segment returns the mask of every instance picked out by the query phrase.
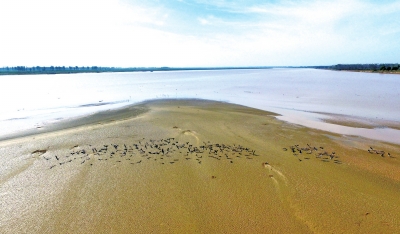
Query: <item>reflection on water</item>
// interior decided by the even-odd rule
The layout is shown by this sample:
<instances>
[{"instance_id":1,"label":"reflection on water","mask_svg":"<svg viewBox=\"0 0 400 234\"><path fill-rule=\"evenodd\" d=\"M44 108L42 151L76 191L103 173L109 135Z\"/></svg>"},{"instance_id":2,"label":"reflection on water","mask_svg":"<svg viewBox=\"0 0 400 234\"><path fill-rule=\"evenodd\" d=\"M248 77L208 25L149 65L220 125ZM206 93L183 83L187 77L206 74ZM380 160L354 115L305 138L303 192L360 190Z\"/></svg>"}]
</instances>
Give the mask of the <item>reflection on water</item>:
<instances>
[{"instance_id":1,"label":"reflection on water","mask_svg":"<svg viewBox=\"0 0 400 234\"><path fill-rule=\"evenodd\" d=\"M267 69L263 70L239 70L195 71L118 73L8 76L2 76L2 85L0 89L0 127L2 136L20 130L36 128L40 129L51 123L64 119L90 114L98 111L121 107L149 99L172 98L198 98L229 102L248 106L264 110L274 111L285 116L280 119L311 127L315 127L344 134L353 134L393 142L390 138L395 135L398 140L398 130L382 129L357 129L324 123L314 114L308 114L312 112L329 113L382 121L400 122L400 100L400 79L399 75L342 72L308 69ZM299 115L304 120L298 121Z\"/></svg>"}]
</instances>

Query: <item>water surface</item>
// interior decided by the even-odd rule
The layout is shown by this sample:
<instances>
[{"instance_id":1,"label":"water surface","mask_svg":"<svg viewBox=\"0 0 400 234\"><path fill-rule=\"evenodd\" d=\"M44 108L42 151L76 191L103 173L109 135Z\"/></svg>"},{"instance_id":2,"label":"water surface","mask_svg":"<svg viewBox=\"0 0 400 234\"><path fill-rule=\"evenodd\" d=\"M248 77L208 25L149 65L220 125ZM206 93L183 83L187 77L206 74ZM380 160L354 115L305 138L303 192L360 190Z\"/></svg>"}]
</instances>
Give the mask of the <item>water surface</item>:
<instances>
[{"instance_id":1,"label":"water surface","mask_svg":"<svg viewBox=\"0 0 400 234\"><path fill-rule=\"evenodd\" d=\"M232 70L147 72L75 74L7 76L1 76L0 99L1 106L0 115L0 137L12 133L28 129L43 129L48 125L59 121L90 114L100 111L122 107L150 99L175 98L197 98L224 101L274 112L284 115L280 119L310 127L326 130L342 134L357 135L385 141L400 143L400 131L388 128L380 123L380 129L363 129L324 123L320 119L329 118L329 114L349 116L355 119L367 119L372 122L389 123L400 126L400 76L389 74L358 73L308 69L267 69L263 70Z\"/></svg>"}]
</instances>

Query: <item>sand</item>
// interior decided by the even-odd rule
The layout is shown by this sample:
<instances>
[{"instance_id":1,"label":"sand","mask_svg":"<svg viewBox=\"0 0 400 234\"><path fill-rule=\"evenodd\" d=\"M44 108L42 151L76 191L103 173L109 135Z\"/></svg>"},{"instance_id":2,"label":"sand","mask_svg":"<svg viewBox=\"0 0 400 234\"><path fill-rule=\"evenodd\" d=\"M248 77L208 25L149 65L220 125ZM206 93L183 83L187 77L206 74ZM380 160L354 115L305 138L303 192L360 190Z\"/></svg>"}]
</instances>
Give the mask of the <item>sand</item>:
<instances>
[{"instance_id":1,"label":"sand","mask_svg":"<svg viewBox=\"0 0 400 234\"><path fill-rule=\"evenodd\" d=\"M90 121L77 122L63 129L39 129L37 133L6 140L0 142L0 199L1 203L0 233L400 233L400 146L351 136L343 136L290 124L276 119L276 114L227 103L199 100L161 100L146 102L123 110L119 116L112 112Z\"/></svg>"}]
</instances>

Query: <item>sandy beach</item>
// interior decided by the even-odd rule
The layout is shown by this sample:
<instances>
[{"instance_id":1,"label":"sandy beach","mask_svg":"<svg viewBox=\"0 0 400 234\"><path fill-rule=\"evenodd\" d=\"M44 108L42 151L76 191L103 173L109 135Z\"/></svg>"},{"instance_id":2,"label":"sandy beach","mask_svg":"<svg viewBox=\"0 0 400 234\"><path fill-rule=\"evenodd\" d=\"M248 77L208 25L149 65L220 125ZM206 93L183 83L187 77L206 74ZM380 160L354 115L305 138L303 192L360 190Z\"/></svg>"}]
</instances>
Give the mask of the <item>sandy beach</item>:
<instances>
[{"instance_id":1,"label":"sandy beach","mask_svg":"<svg viewBox=\"0 0 400 234\"><path fill-rule=\"evenodd\" d=\"M200 100L160 100L146 102L113 112L106 112L47 129L42 129L6 140L0 141L0 233L400 233L400 145L381 142L353 136L345 136L299 126L276 119L276 114L242 106L220 102Z\"/></svg>"}]
</instances>

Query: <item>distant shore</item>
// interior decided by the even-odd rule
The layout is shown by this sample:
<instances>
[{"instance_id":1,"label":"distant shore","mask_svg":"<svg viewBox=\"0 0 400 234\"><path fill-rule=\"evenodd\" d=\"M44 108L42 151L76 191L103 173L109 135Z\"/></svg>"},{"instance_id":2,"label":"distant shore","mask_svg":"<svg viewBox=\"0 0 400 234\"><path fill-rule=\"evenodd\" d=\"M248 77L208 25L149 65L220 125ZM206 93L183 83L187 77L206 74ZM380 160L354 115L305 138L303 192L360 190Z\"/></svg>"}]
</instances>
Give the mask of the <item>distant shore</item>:
<instances>
[{"instance_id":1,"label":"distant shore","mask_svg":"<svg viewBox=\"0 0 400 234\"><path fill-rule=\"evenodd\" d=\"M385 74L400 74L400 70L394 71L390 71L374 70L335 70L333 71L338 71L355 72L361 72L368 73Z\"/></svg>"},{"instance_id":2,"label":"distant shore","mask_svg":"<svg viewBox=\"0 0 400 234\"><path fill-rule=\"evenodd\" d=\"M308 69L319 69L335 71L364 72L369 73L392 74L400 74L399 65L384 69L380 68L378 70L379 64L347 64L343 65L337 64L339 65L327 66L253 66L231 67L124 67L100 67L96 66L88 67L77 67L79 66L71 67L61 66L39 67L40 66L32 67L19 66L15 67L4 67L0 68L0 75L42 75L65 74L92 73L121 72L142 72L177 71L196 71L219 70L232 70L255 69L293 68Z\"/></svg>"},{"instance_id":3,"label":"distant shore","mask_svg":"<svg viewBox=\"0 0 400 234\"><path fill-rule=\"evenodd\" d=\"M244 67L134 67L130 68L108 67L99 67L95 66L89 67L52 67L29 67L20 66L16 67L6 67L0 68L0 75L41 75L66 74L89 73L95 73L118 72L146 72L169 71L179 71L202 70L231 70L254 69L266 69L277 68L275 67L262 66Z\"/></svg>"},{"instance_id":4,"label":"distant shore","mask_svg":"<svg viewBox=\"0 0 400 234\"><path fill-rule=\"evenodd\" d=\"M389 74L399 74L400 72L400 64L398 63L376 63L374 64L339 64L331 66L326 67L325 69L327 69L337 71L341 71L360 72L372 73Z\"/></svg>"}]
</instances>

